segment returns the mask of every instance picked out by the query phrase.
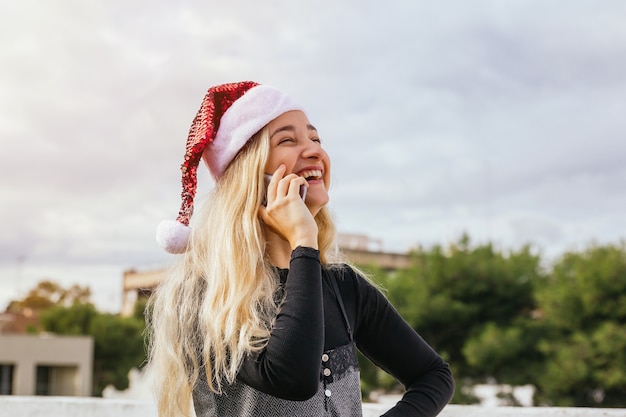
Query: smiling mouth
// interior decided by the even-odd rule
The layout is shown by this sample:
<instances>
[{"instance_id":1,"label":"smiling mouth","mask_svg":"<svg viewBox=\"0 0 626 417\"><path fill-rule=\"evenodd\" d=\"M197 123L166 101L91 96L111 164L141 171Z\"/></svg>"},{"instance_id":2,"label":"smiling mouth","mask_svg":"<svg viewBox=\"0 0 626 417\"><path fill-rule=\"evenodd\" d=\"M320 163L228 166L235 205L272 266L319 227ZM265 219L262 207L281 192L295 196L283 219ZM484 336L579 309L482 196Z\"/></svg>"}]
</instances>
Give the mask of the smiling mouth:
<instances>
[{"instance_id":1,"label":"smiling mouth","mask_svg":"<svg viewBox=\"0 0 626 417\"><path fill-rule=\"evenodd\" d=\"M321 179L322 177L322 171L320 170L308 170L301 173L300 172L300 176L304 178L308 181Z\"/></svg>"}]
</instances>

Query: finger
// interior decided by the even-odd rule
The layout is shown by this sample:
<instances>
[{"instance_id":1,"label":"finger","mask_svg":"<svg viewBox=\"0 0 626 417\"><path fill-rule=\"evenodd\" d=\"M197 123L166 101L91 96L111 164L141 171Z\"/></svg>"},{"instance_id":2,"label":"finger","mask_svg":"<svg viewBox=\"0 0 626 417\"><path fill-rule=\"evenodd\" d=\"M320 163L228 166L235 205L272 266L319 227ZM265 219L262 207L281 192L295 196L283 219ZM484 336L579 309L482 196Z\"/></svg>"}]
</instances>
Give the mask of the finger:
<instances>
[{"instance_id":1,"label":"finger","mask_svg":"<svg viewBox=\"0 0 626 417\"><path fill-rule=\"evenodd\" d=\"M297 176L298 177L290 181L288 194L291 196L298 196L299 199L300 197L300 190L302 186L307 187L308 183L303 177Z\"/></svg>"},{"instance_id":2,"label":"finger","mask_svg":"<svg viewBox=\"0 0 626 417\"><path fill-rule=\"evenodd\" d=\"M286 166L283 164L281 164L272 174L272 180L274 180L279 181L284 175L286 171Z\"/></svg>"},{"instance_id":3,"label":"finger","mask_svg":"<svg viewBox=\"0 0 626 417\"><path fill-rule=\"evenodd\" d=\"M288 195L291 185L291 183L295 180L300 177L294 174L289 174L287 175L281 179L278 185L277 192L276 196L284 196Z\"/></svg>"},{"instance_id":4,"label":"finger","mask_svg":"<svg viewBox=\"0 0 626 417\"><path fill-rule=\"evenodd\" d=\"M266 194L266 204L275 199L279 182L283 177L286 167L283 163L273 172L275 173L271 174L269 182L267 183ZM268 175L270 174L265 174Z\"/></svg>"}]
</instances>

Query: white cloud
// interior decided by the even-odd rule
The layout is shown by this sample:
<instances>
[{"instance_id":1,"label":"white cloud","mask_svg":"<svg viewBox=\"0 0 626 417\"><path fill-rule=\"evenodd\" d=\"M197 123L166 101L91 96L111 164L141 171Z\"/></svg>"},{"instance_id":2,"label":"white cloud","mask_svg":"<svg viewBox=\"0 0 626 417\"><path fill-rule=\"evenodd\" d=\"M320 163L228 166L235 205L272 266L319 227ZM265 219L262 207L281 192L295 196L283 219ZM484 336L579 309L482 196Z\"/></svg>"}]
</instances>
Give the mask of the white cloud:
<instances>
[{"instance_id":1,"label":"white cloud","mask_svg":"<svg viewBox=\"0 0 626 417\"><path fill-rule=\"evenodd\" d=\"M179 203L179 171L187 130L206 89L212 84L249 78L281 87L303 103L319 129L333 160L332 208L341 231L364 233L383 240L384 249L403 250L414 244L446 243L466 231L478 241L490 239L506 248L534 240L551 253L594 240L618 240L626 227L619 208L626 206L625 144L623 140L626 87L626 29L621 20L626 4L618 1L551 3L477 1L305 2L273 1L264 8L250 1L218 2L109 1L89 2L27 0L0 5L0 214L7 225L0 236L0 266L10 269L21 256L34 281L45 276L45 265L58 276L87 277L132 267L149 267L170 261L153 242L154 226L162 219L175 217ZM202 175L199 192L201 196L212 183ZM0 294L0 303L12 295Z\"/></svg>"}]
</instances>

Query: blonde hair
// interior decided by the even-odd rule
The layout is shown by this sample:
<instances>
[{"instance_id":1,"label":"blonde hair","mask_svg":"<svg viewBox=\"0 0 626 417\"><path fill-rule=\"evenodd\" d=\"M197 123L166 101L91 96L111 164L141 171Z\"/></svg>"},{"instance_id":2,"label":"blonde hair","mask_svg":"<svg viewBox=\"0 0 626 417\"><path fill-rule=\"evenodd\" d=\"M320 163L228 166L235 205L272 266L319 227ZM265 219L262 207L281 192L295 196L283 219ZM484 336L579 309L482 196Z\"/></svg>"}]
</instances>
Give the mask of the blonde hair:
<instances>
[{"instance_id":1,"label":"blonde hair","mask_svg":"<svg viewBox=\"0 0 626 417\"><path fill-rule=\"evenodd\" d=\"M266 126L247 143L217 182L214 189L200 211L193 218L191 240L187 251L177 262L151 298L148 311L149 356L151 369L156 378L155 383L159 416L166 417L189 415L192 390L200 376L200 372L205 372L211 392L220 393L224 384L233 383L242 362L247 354L257 352L266 346L278 308L274 298L279 284L275 269L270 265L266 253L265 229L257 213L265 192L264 169L269 153L269 133ZM315 217L319 229L318 242L322 264L336 263L342 260L335 244L335 228L327 208L323 208Z\"/></svg>"}]
</instances>

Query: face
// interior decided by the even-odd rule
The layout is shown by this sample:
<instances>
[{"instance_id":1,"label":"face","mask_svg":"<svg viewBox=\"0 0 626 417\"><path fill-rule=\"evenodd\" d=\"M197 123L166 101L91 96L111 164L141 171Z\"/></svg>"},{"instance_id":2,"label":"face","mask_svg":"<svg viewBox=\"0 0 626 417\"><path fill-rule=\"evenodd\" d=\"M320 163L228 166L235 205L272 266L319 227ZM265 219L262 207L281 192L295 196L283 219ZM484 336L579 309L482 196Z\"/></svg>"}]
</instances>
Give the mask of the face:
<instances>
[{"instance_id":1,"label":"face","mask_svg":"<svg viewBox=\"0 0 626 417\"><path fill-rule=\"evenodd\" d=\"M328 190L330 185L330 161L328 155L322 147L320 139L316 129L312 126L304 113L300 111L289 111L276 118L268 124L270 139L270 152L268 161L265 168L265 173L272 174L283 163L286 167L286 174L294 173L306 178L309 185L307 191L305 203L314 215L329 202Z\"/></svg>"}]
</instances>

